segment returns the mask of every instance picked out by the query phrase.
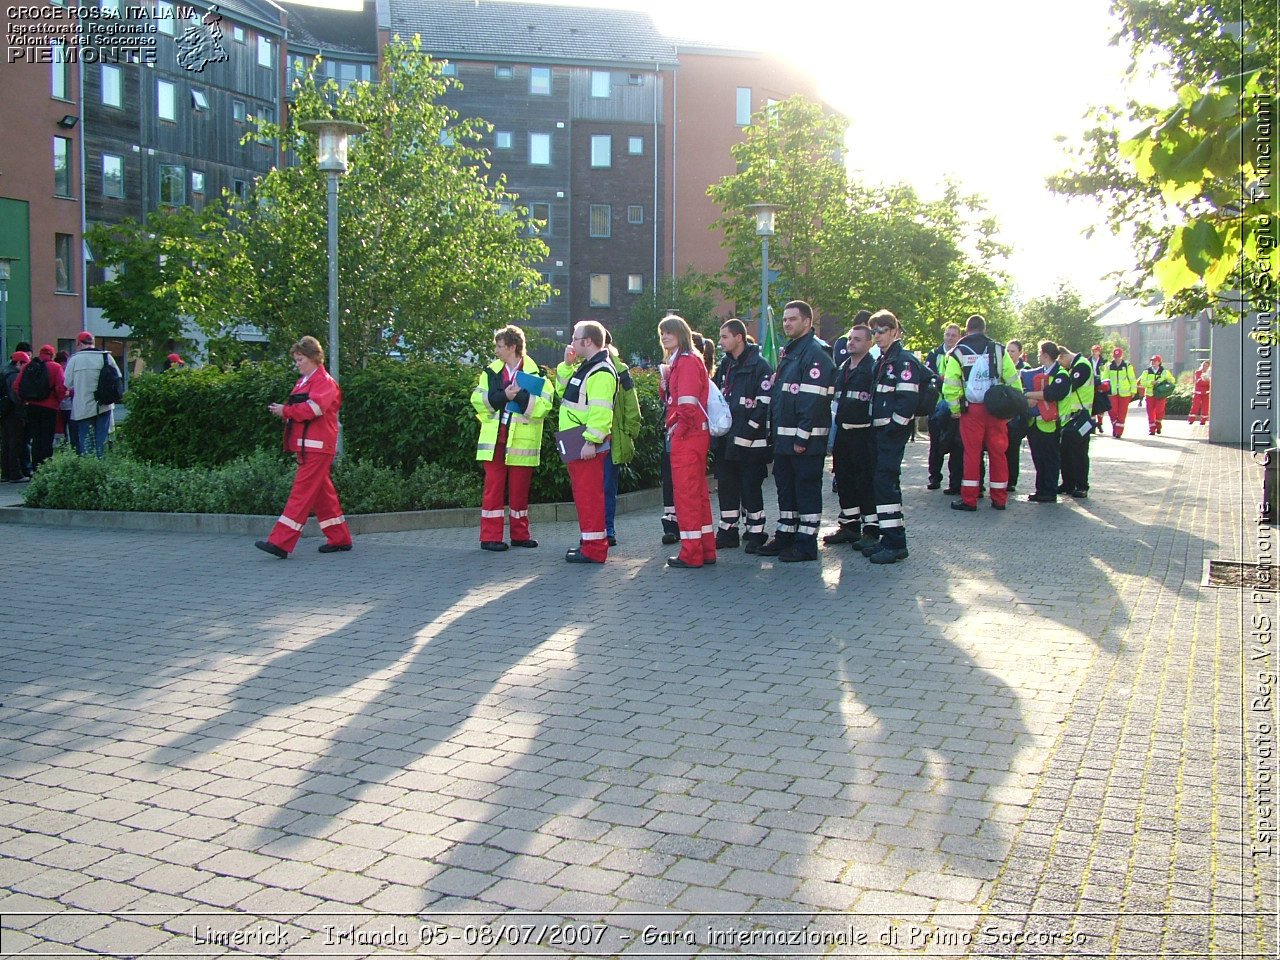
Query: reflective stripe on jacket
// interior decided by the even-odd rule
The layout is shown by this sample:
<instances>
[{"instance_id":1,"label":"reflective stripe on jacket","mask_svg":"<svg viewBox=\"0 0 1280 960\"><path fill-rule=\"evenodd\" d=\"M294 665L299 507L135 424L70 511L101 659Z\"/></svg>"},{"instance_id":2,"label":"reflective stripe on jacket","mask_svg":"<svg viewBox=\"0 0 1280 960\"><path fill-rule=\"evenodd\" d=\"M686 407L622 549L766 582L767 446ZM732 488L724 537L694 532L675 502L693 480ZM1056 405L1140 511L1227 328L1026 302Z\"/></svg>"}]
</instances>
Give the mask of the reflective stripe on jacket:
<instances>
[{"instance_id":1,"label":"reflective stripe on jacket","mask_svg":"<svg viewBox=\"0 0 1280 960\"><path fill-rule=\"evenodd\" d=\"M561 403L557 429L565 430L583 425L585 440L599 445L610 435L613 417L613 406L617 383L617 375L605 350L601 350L593 356L583 361L576 368L563 362L557 366L556 384Z\"/></svg>"},{"instance_id":2,"label":"reflective stripe on jacket","mask_svg":"<svg viewBox=\"0 0 1280 960\"><path fill-rule=\"evenodd\" d=\"M480 424L476 461L489 461L493 458L507 400L501 393L504 365L501 360L495 360L481 373L470 398ZM504 462L512 466L538 466L540 459L544 419L551 409L551 397L529 395L524 414L511 414L507 417L508 423ZM524 356L521 371L533 375L541 375L538 367L531 357ZM501 395L501 402L496 408L493 403ZM547 393L553 388L548 384Z\"/></svg>"}]
</instances>

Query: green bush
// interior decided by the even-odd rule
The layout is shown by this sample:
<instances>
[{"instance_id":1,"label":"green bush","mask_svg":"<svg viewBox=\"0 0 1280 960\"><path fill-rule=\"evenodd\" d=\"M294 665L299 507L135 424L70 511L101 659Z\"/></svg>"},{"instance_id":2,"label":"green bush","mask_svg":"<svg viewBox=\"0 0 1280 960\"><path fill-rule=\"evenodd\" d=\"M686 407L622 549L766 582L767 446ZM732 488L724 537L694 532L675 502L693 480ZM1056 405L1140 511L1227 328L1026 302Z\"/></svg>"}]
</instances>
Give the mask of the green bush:
<instances>
[{"instance_id":1,"label":"green bush","mask_svg":"<svg viewBox=\"0 0 1280 960\"><path fill-rule=\"evenodd\" d=\"M341 415L346 455L335 465L335 482L344 498L344 510L352 513L415 508L376 505L394 503L453 505L478 505L484 470L474 459L479 426L469 400L479 368L458 363L381 361L347 376L343 384L344 403ZM217 467L241 462L210 495L227 506L222 512L261 512L238 508L237 503L273 500L267 513L278 510L284 498L274 496L290 474L283 463L281 422L266 411L267 404L285 399L296 379L295 372L279 364L244 364L231 371L203 368L144 374L131 380L127 418L120 424L118 445L133 460L160 467ZM657 486L660 476L662 417L657 374L644 371L634 371L644 423L633 462L622 469L621 492ZM542 464L535 472L530 495L534 502L566 502L571 496L567 473L554 447L557 413L553 409L543 433ZM271 473L270 464L280 462L283 473ZM116 492L131 499L133 487ZM389 469L390 474L372 472L375 466ZM269 455L264 460L251 455L258 450Z\"/></svg>"}]
</instances>

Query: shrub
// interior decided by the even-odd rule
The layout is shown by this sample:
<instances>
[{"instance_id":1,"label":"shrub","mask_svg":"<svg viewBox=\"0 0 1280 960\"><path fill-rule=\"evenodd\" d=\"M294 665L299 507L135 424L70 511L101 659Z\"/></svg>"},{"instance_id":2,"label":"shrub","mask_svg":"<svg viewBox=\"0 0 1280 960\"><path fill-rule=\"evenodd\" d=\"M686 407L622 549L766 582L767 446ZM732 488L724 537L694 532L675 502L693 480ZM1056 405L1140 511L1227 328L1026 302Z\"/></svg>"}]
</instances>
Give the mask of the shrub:
<instances>
[{"instance_id":1,"label":"shrub","mask_svg":"<svg viewBox=\"0 0 1280 960\"><path fill-rule=\"evenodd\" d=\"M463 363L381 361L348 375L344 382L343 430L346 455L335 467L335 478L347 512L362 512L354 507L399 502L444 505L444 501L479 501L483 472L475 457L478 424L469 398L480 371ZM134 460L160 467L216 467L244 461L209 494L224 506L218 512L276 512L284 500L290 474L281 449L282 424L266 412L267 405L287 398L297 374L280 364L245 364L226 372L209 367L144 374L131 380L127 418L120 425L118 446ZM657 374L633 370L644 421L634 461L621 470L620 491L626 492L658 485L663 431ZM535 472L530 495L534 503L570 500L570 483L553 443L558 413L554 409L543 432L542 463ZM391 481L373 467L386 467L409 485L393 496ZM261 511L245 509L243 503L274 504ZM135 497L133 487L115 491L124 498ZM413 479L424 465L435 470Z\"/></svg>"}]
</instances>

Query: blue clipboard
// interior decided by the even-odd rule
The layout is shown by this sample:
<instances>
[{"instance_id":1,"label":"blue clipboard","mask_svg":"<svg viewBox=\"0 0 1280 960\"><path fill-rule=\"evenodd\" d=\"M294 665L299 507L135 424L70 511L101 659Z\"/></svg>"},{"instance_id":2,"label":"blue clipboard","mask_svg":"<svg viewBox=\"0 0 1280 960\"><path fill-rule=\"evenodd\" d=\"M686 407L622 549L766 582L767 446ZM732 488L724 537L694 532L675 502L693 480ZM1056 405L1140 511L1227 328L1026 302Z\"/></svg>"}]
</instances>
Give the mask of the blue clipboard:
<instances>
[{"instance_id":1,"label":"blue clipboard","mask_svg":"<svg viewBox=\"0 0 1280 960\"><path fill-rule=\"evenodd\" d=\"M515 381L520 388L536 396L543 396L548 382L546 378L521 371L517 371ZM505 408L508 412L516 414L524 414L524 409L514 400L508 402Z\"/></svg>"}]
</instances>

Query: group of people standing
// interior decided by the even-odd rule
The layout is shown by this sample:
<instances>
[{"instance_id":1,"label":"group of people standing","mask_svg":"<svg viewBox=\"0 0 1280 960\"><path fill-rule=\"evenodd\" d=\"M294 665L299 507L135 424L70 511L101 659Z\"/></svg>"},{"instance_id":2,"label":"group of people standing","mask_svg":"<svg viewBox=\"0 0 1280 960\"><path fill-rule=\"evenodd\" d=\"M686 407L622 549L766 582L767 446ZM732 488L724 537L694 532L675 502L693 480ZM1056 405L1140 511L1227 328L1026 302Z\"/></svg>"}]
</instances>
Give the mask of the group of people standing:
<instances>
[{"instance_id":1,"label":"group of people standing","mask_svg":"<svg viewBox=\"0 0 1280 960\"><path fill-rule=\"evenodd\" d=\"M679 542L679 553L666 559L671 568L694 569L716 564L719 549L737 549L789 563L817 560L825 456L831 451L840 511L836 530L822 538L825 545L849 544L874 564L893 564L909 558L901 485L901 462L917 416L929 415L929 489L941 488L943 459L951 458L949 488L955 510L975 512L987 484L992 508L1004 511L1017 482L1019 445L1027 437L1037 475L1030 503L1054 503L1060 495L1089 496L1089 438L1109 413L1114 437L1122 436L1130 400L1146 398L1151 435L1159 434L1172 377L1157 355L1139 376L1117 348L1109 364L1047 340L1039 344L1039 368L1028 362L1018 341L1001 344L987 336L982 315L944 328L942 344L921 360L902 346L902 326L892 311L860 311L844 342L833 352L816 336L812 307L798 299L785 305L781 321L787 340L774 370L740 320L730 319L718 331L723 358L718 367L683 317L669 315L659 323L661 393L664 409L664 474L670 478L670 506L664 516L664 542ZM571 483L580 532L579 543L564 554L570 564L603 564L616 540L617 468L632 457L641 415L630 373L601 323L577 322L560 364L546 378L527 352L524 331L512 325L495 332L495 359L481 371L470 398L480 427L476 457L486 470L480 529L480 549L492 552L538 547L529 525L529 494L534 470L540 464L544 423L558 401L557 440ZM350 551L352 540L328 474L335 448L341 391L323 368L323 349L307 336L292 349L301 376L288 402L268 408L286 422L286 448L299 457L299 473L285 511L260 549L287 558L312 510L327 538L320 552ZM771 462L777 490L777 524L768 537L762 487ZM730 409L729 424L711 433L711 384ZM718 484L719 522L713 520L705 469L709 452ZM1208 416L1208 362L1195 378L1204 400L1193 415Z\"/></svg>"}]
</instances>

